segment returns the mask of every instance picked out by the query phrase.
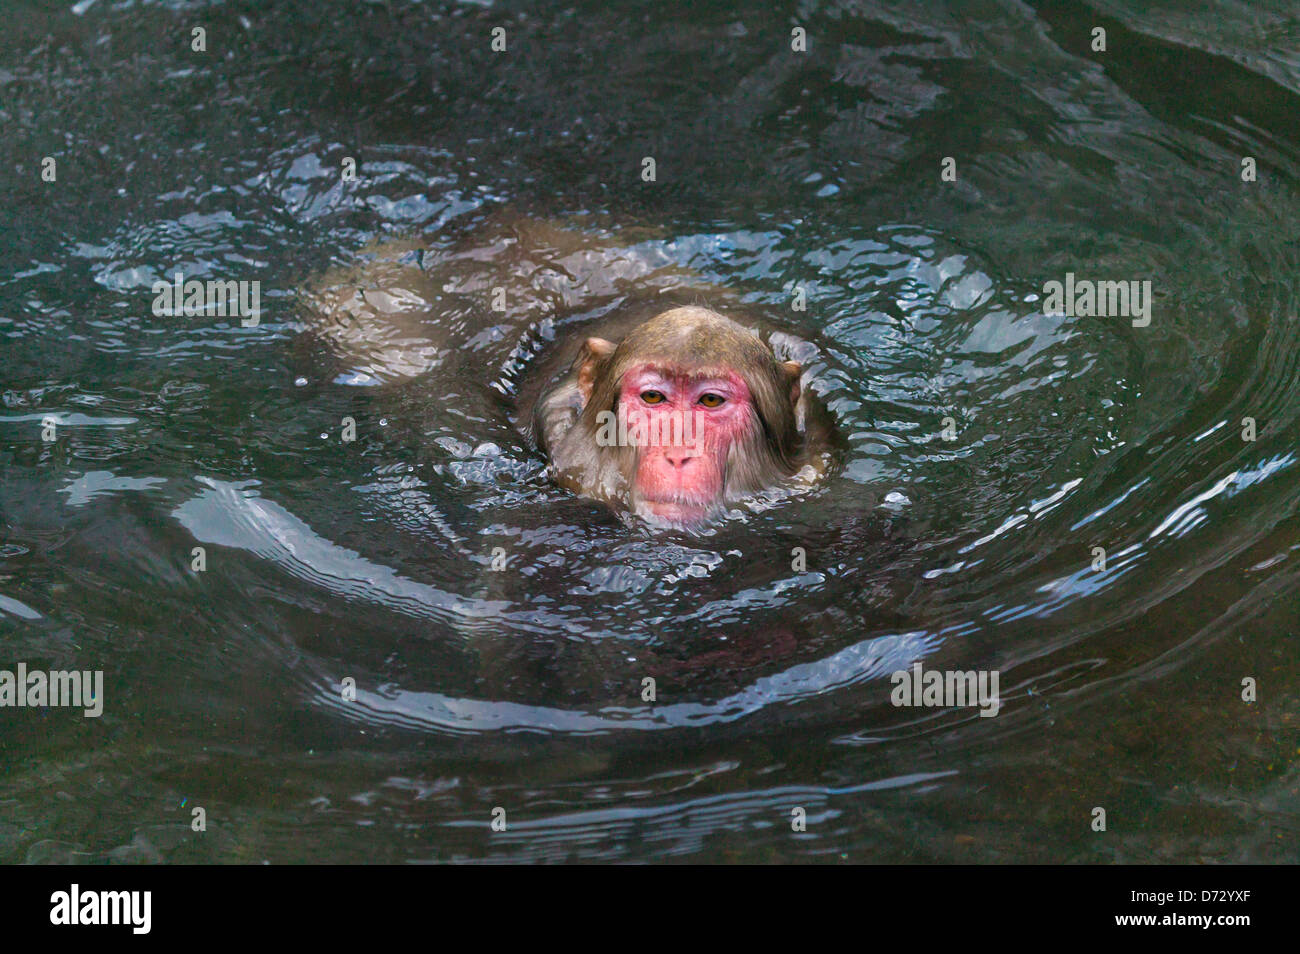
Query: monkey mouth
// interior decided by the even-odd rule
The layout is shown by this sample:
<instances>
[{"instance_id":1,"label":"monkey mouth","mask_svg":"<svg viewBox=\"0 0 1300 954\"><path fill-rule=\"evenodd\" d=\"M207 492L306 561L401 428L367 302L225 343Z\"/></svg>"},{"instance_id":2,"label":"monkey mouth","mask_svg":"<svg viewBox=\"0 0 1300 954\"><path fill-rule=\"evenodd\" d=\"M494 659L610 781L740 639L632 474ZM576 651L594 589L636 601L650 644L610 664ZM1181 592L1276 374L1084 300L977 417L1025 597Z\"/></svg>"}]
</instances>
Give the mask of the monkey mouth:
<instances>
[{"instance_id":1,"label":"monkey mouth","mask_svg":"<svg viewBox=\"0 0 1300 954\"><path fill-rule=\"evenodd\" d=\"M639 510L645 515L652 517L655 521L675 525L689 525L701 522L708 517L712 509L709 505L680 499L669 499L661 500L641 499Z\"/></svg>"}]
</instances>

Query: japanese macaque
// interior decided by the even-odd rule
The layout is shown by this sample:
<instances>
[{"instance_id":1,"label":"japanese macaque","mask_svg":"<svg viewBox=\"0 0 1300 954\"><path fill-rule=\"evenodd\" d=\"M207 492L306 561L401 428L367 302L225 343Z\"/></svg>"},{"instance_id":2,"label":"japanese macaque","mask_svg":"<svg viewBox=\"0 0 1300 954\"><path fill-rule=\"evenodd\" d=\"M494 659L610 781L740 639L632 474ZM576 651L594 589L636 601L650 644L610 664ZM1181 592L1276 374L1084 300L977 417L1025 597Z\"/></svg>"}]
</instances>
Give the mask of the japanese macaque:
<instances>
[{"instance_id":1,"label":"japanese macaque","mask_svg":"<svg viewBox=\"0 0 1300 954\"><path fill-rule=\"evenodd\" d=\"M482 401L467 417L493 422L488 383L466 363L487 360L506 375L491 384L491 393L514 398L516 429L532 437L560 486L657 525L697 527L743 499L805 487L829 467L834 430L824 406L801 384L802 364L781 357L816 356L812 344L750 328L752 311L723 289L703 285L651 240L628 246L632 232L621 229L616 238L555 227L537 220L497 213L464 240L434 247L390 241L366 251L364 265L332 269L306 291L315 335L329 343L349 383L481 381L482 396L461 386L459 401ZM724 314L688 302L708 301Z\"/></svg>"},{"instance_id":2,"label":"japanese macaque","mask_svg":"<svg viewBox=\"0 0 1300 954\"><path fill-rule=\"evenodd\" d=\"M537 402L531 427L558 483L580 495L595 498L657 524L696 526L730 504L801 477L806 482L824 469L825 434L816 433L807 441L807 408L800 382L802 369L796 361L780 361L758 334L707 308L690 306L666 310L632 329L619 343L587 336L568 374Z\"/></svg>"}]
</instances>

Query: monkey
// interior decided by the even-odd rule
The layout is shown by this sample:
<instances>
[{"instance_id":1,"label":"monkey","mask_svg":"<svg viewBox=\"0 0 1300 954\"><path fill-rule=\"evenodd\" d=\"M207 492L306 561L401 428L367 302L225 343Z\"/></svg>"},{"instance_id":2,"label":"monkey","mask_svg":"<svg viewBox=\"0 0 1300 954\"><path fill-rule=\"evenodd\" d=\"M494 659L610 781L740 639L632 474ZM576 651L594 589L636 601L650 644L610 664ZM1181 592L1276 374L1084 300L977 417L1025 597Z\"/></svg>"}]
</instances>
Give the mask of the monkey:
<instances>
[{"instance_id":1,"label":"monkey","mask_svg":"<svg viewBox=\"0 0 1300 954\"><path fill-rule=\"evenodd\" d=\"M844 442L817 390L820 356L815 342L791 333L734 290L705 280L668 253L664 236L651 228L582 220L578 229L506 210L477 211L429 236L384 237L304 280L299 294L297 354L304 381L362 386L349 394L331 386L332 399L364 402L389 420L384 439L409 443L402 457L431 489L459 480L450 445L493 448L509 465L510 480L469 507L463 494L431 492L418 509L419 530L461 557L462 574L440 584L472 601L477 615L455 614L451 622L483 696L507 693L554 705L557 694L599 684L618 668L622 641L545 637L523 642L492 614L534 604L530 594L572 585L570 564L547 560L519 572L498 572L486 557L493 541L510 542L500 529L517 526L515 481L533 485L525 499L568 500L558 522L585 511L596 533L617 536L625 524L633 552L656 546L666 535L726 532L725 522L779 506L817 489L843 458ZM412 513L400 502L395 515L407 526ZM684 679L670 657L661 664Z\"/></svg>"},{"instance_id":2,"label":"monkey","mask_svg":"<svg viewBox=\"0 0 1300 954\"><path fill-rule=\"evenodd\" d=\"M472 243L449 242L435 250L417 241L388 240L367 250L360 268L334 268L307 288L313 328L357 377L384 384L436 378L459 355L466 340L482 340L482 324L506 339L514 337L542 355L504 361L519 366L513 424L545 459L547 471L557 485L625 517L656 527L699 530L741 501L774 499L813 485L832 465L838 443L830 414L804 382L801 362L777 357L774 332L730 291L706 285L662 254L531 219L497 213L480 226ZM478 402L473 417L495 421L490 399L462 395ZM487 302L497 295L514 305L505 322ZM536 331L559 342L543 349Z\"/></svg>"},{"instance_id":3,"label":"monkey","mask_svg":"<svg viewBox=\"0 0 1300 954\"><path fill-rule=\"evenodd\" d=\"M811 411L812 400L801 385L802 366L794 360L778 360L770 345L755 331L707 307L687 305L662 311L631 329L617 344L596 334L585 338L569 371L536 401L529 428L557 483L575 493L631 513L654 525L690 528L706 523L727 505L776 487L812 482L826 470L830 451L825 420Z\"/></svg>"}]
</instances>

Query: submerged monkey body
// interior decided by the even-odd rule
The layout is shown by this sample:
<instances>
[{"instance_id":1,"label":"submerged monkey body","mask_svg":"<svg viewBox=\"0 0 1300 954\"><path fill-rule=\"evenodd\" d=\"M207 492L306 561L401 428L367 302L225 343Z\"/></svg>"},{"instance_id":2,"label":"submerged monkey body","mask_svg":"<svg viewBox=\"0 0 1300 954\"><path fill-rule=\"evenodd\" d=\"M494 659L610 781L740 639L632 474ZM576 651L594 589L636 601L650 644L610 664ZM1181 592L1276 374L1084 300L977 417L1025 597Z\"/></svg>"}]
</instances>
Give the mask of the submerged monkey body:
<instances>
[{"instance_id":1,"label":"submerged monkey body","mask_svg":"<svg viewBox=\"0 0 1300 954\"><path fill-rule=\"evenodd\" d=\"M664 301L687 288L694 300L710 299L729 311L738 304L726 290L692 285L689 274L653 255L526 219L496 218L484 224L498 235L489 245L449 249L431 263L412 264L409 245L380 245L361 269L334 269L308 294L316 313L315 330L349 366L349 375L386 383L438 377L447 364L458 360L464 346L452 338L475 331L462 318L453 331L439 317L435 303L444 295L504 290L533 328L554 328L558 340L520 365L516 358L516 426L534 441L559 486L656 525L694 527L749 497L810 483L830 466L834 429L824 406L801 385L802 366L778 359L767 337L719 312L699 305L667 306ZM560 334L567 314L603 312L605 316L578 333ZM528 340L527 326L520 322L519 341ZM500 315L484 319L499 328Z\"/></svg>"}]
</instances>

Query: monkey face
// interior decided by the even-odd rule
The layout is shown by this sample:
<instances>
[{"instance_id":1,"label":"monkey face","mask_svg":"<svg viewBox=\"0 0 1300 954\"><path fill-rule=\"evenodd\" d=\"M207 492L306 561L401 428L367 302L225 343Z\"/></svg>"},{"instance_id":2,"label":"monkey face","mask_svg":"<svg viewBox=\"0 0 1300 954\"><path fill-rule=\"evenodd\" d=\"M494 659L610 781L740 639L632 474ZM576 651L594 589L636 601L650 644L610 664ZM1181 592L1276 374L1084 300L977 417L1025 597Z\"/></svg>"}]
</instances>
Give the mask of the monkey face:
<instances>
[{"instance_id":1,"label":"monkey face","mask_svg":"<svg viewBox=\"0 0 1300 954\"><path fill-rule=\"evenodd\" d=\"M802 430L800 364L779 360L757 333L702 307L681 307L664 312L634 328L619 344L600 337L586 337L568 374L540 399L533 413L534 432L550 457L551 471L561 485L657 524L684 527L701 525L729 504L776 486L791 478L808 458ZM824 439L814 446L820 454Z\"/></svg>"},{"instance_id":2,"label":"monkey face","mask_svg":"<svg viewBox=\"0 0 1300 954\"><path fill-rule=\"evenodd\" d=\"M621 381L617 412L621 421L626 421L627 446L635 448L635 469L631 476L632 506L641 515L672 524L692 524L705 519L723 502L728 456L733 446L750 434L756 422L751 393L743 378L734 373L698 373L646 363L628 369Z\"/></svg>"}]
</instances>

